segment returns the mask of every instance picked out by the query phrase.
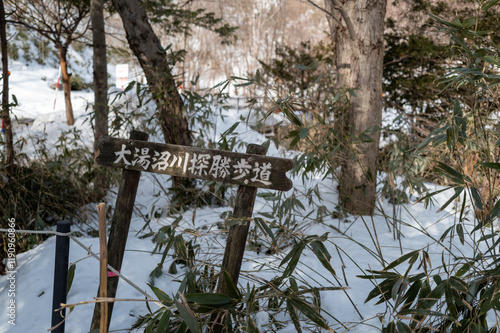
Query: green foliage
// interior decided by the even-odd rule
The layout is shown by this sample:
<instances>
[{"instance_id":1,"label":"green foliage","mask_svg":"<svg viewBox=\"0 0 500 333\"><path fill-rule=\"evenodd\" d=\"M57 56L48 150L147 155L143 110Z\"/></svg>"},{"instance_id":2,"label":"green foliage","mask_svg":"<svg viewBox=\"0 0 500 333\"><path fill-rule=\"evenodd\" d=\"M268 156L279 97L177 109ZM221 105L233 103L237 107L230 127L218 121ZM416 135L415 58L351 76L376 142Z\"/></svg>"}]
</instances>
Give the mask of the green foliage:
<instances>
[{"instance_id":1,"label":"green foliage","mask_svg":"<svg viewBox=\"0 0 500 333\"><path fill-rule=\"evenodd\" d=\"M304 91L312 87L321 79L320 75L326 75L330 73L333 65L332 54L332 46L321 42L313 47L310 42L302 42L298 48L292 48L285 45L276 47L276 58L269 64L259 61L263 68L262 76L264 80L271 82L274 80L280 80L289 93L300 94Z\"/></svg>"},{"instance_id":2,"label":"green foliage","mask_svg":"<svg viewBox=\"0 0 500 333\"><path fill-rule=\"evenodd\" d=\"M440 44L429 38L421 35L406 35L395 30L385 34L386 47L384 57L384 101L387 106L393 108L403 115L393 127L400 128L409 123L410 130L409 134L413 141L419 143L439 123L445 118L450 94L456 96L457 91L447 92L444 96L440 93L440 98L436 97L442 89L436 79L445 73L445 60L448 54L448 46Z\"/></svg>"},{"instance_id":3,"label":"green foliage","mask_svg":"<svg viewBox=\"0 0 500 333\"><path fill-rule=\"evenodd\" d=\"M262 84L268 87L272 87L276 90L277 100L289 95L294 94L298 96L304 109L310 112L325 113L324 108L328 108L328 103L324 103L330 98L331 90L333 69L332 50L332 46L321 42L312 46L310 42L302 42L298 48L292 48L285 45L276 47L276 58L269 64L259 61L262 66Z\"/></svg>"},{"instance_id":4,"label":"green foliage","mask_svg":"<svg viewBox=\"0 0 500 333\"><path fill-rule=\"evenodd\" d=\"M143 5L151 21L160 25L167 35L171 36L177 34L185 34L189 35L193 26L198 26L214 32L221 38L222 44L232 44L236 39L235 31L239 28L223 22L223 18L216 18L214 12L207 12L205 8L192 9L185 3L180 3L169 0L160 0L158 1L145 1Z\"/></svg>"},{"instance_id":5,"label":"green foliage","mask_svg":"<svg viewBox=\"0 0 500 333\"><path fill-rule=\"evenodd\" d=\"M430 198L448 189L455 190L437 212L449 209L456 202L456 222L442 234L437 242L442 248L442 264L432 267L429 253L424 249L407 253L379 271L371 270L360 278L378 281L366 300L387 304L386 321L383 330L387 332L497 332L496 324L487 320L487 315L498 310L499 299L498 258L495 254L498 243L498 234L491 223L499 216L498 169L497 161L499 154L497 125L493 119L498 115L498 86L500 82L498 45L485 29L490 23L488 10L493 10L493 2L487 2L477 15L469 18L457 17L449 20L431 14L440 30L450 35L451 57L445 61L453 65L445 71L437 81L444 92L435 97L441 99L447 106L439 128L434 129L413 151L407 159L420 158L425 155L433 157L433 174L448 187L426 195L421 200ZM463 247L470 244L469 255L455 253L457 239Z\"/></svg>"},{"instance_id":6,"label":"green foliage","mask_svg":"<svg viewBox=\"0 0 500 333\"><path fill-rule=\"evenodd\" d=\"M234 332L248 331L259 332L254 316L259 312L264 311L270 315L270 322L265 329L278 330L282 328L290 321L297 327L303 327L305 323L331 331L322 313L320 292L340 290L344 288L333 286L311 287L308 281L302 279L297 264L305 252L313 255L336 279L336 273L332 266L332 257L325 245L328 240L328 235L303 235L295 215L305 209L295 196L281 198L282 194L264 193L258 194L272 204L272 213L259 212L264 217L255 217L251 225L249 239L254 251L282 256L281 264L272 268L277 274L271 279L258 279L255 286L250 284L244 289L234 284L227 272L220 271L219 264L203 258L206 256L195 241L200 232L200 227L194 230L181 228L184 218L181 214L171 220L170 224L161 228L155 235L155 253L162 253L162 259L151 273L152 282L166 272L176 277L181 284L175 295L168 295L151 284L152 290L165 307L141 317L133 328L143 328L147 331L160 332L159 327L164 327L171 331L183 331L189 328L191 331L210 330L215 319L221 316L223 324L226 328ZM217 279L224 278L229 294L221 294L216 292ZM228 226L242 222L232 218L231 214L223 214ZM291 247L290 251L282 252Z\"/></svg>"},{"instance_id":7,"label":"green foliage","mask_svg":"<svg viewBox=\"0 0 500 333\"><path fill-rule=\"evenodd\" d=\"M89 84L85 82L84 81L82 77L76 73L73 73L71 76L70 80L71 88L72 91L78 91L85 90L89 88Z\"/></svg>"},{"instance_id":8,"label":"green foliage","mask_svg":"<svg viewBox=\"0 0 500 333\"><path fill-rule=\"evenodd\" d=\"M227 273L224 277L229 289L229 295L214 293L214 283L206 284L207 272L213 272L208 276L210 281L217 277L208 265L204 265L202 270L198 267L186 274L176 295L171 297L156 287L150 286L165 307L140 318L133 328L145 327L146 331L151 330L157 332L164 332L157 329L164 322L164 327L174 331L188 328L192 331L199 331L211 328L216 318L222 317L225 328L234 332L247 331L260 332L253 318L258 311L267 311L271 316L271 329L279 329L285 326L283 322L278 313L287 311L295 327L301 327L301 321L308 320L318 327L331 331L320 311L319 292L340 289L335 287L311 288L299 288L296 280L292 277L287 278L279 277L258 286L247 286L246 290L239 290ZM164 317L168 315L168 322Z\"/></svg>"}]
</instances>

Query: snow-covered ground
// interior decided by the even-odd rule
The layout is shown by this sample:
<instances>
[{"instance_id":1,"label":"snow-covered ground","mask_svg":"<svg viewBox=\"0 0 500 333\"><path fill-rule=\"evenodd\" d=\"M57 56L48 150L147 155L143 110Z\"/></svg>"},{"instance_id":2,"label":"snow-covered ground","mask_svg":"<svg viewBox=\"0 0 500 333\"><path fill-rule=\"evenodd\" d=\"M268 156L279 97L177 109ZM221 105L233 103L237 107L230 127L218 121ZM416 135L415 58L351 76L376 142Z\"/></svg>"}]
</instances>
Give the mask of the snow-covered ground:
<instances>
[{"instance_id":1,"label":"snow-covered ground","mask_svg":"<svg viewBox=\"0 0 500 333\"><path fill-rule=\"evenodd\" d=\"M393 236L382 213L373 218L348 216L342 218L325 216L322 223L312 223L305 219L298 227L308 234L322 235L328 232L328 240L324 243L332 256L331 263L337 274L335 279L318 261L312 251L306 250L295 272L297 279L314 287L343 286L349 288L345 291L321 291L323 314L333 329L344 330L337 320L355 332L376 332L380 330L379 314L385 312L385 304L375 306L373 301L363 303L374 284L355 276L365 274L367 269L381 270L382 266L375 255L378 243L386 264L411 250L427 247L432 263L440 266L443 248L433 243L431 237L439 238L444 230L453 225L455 218L451 210L437 213L438 205L426 209L422 203L397 207L403 222L401 244ZM52 237L32 250L17 256L18 264L15 282L16 321L14 325L9 324L7 314L9 282L6 276L0 276L0 332L46 332L50 327L54 264L55 237ZM53 109L55 91L49 88L49 82L57 76L57 69L31 65L14 64L10 78L11 92L21 104L13 110L15 118L33 118L33 123L27 127L17 127L15 135L18 140L21 136L46 138L46 146L51 147L62 132L70 130L65 121L63 94L59 91L55 109ZM232 209L229 207L205 207L186 211L177 230L186 230L186 237L191 238L196 230L196 242L200 247L197 258L218 265L221 261L226 237L218 231L217 224L223 221L221 214ZM154 295L146 283L151 283L150 274L161 259L161 254L151 254L155 246L151 237L141 238L144 219L136 211L132 219L122 273L149 294ZM67 302L73 304L93 300L98 288L99 263L77 244L70 242L70 263L76 263L75 277ZM240 285L246 288L247 282L260 284L259 279L271 279L280 273L275 270L291 248L287 247L274 256L250 249L245 252ZM163 195L157 196L168 181L168 177L142 173L135 206L145 214L160 208L166 208L169 199ZM305 195L307 190L317 185L325 206L333 211L337 201L336 185L333 180L320 176L303 184L301 177L293 178L294 188L284 195L294 195L306 208L297 217L307 214L311 209ZM139 316L148 313L143 301L115 303L111 325L111 331L127 331ZM91 146L93 140L87 106L93 99L93 92L73 92L72 98L76 122L74 126L82 131L82 141ZM66 321L66 333L88 332L94 304L76 306ZM163 275L154 280L154 284L170 295L176 294L184 270L180 265L177 275L165 273L172 260L167 258ZM261 143L266 140L262 135L253 131L242 122L236 129L242 140L251 143ZM142 294L121 280L116 297L127 299L143 299ZM217 117L217 132L222 133L238 120L240 115L227 111L224 118ZM271 212L273 201L258 196L254 213ZM173 222L173 218L163 217L152 220L147 231L154 231ZM98 251L98 238L82 235L79 240L94 251ZM264 332L269 314L263 311L254 318ZM384 200L378 206L391 218L393 213L393 205ZM268 155L283 156L283 152L272 145ZM437 195L438 202L444 203L450 195L449 191ZM23 149L29 154L35 154L29 140ZM113 205L115 195L112 191L106 200ZM465 247L453 249L465 253L470 251L466 243ZM295 332L291 323L281 332ZM86 226L75 224L73 231Z\"/></svg>"}]
</instances>

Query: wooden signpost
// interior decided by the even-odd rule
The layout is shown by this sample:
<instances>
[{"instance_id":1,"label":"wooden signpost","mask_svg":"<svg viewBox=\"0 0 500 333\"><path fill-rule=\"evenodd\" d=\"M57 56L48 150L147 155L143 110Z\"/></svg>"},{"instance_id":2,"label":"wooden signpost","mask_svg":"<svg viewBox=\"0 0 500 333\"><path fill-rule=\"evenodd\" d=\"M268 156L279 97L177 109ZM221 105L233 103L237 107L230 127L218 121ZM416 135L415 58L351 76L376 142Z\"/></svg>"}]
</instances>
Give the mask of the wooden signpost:
<instances>
[{"instance_id":1,"label":"wooden signpost","mask_svg":"<svg viewBox=\"0 0 500 333\"><path fill-rule=\"evenodd\" d=\"M249 223L245 218L251 218L258 187L286 191L292 188L292 181L286 176L286 172L293 168L294 162L288 159L265 156L266 149L262 146L252 144L248 146L247 153L240 153L176 145L147 142L147 135L140 132L133 132L130 139L120 139L107 136L101 138L98 142L99 153L96 159L98 164L111 167L123 168L123 178L130 173L134 175L133 199L128 191L121 187L128 186L122 179L119 190L115 212L112 222L108 244L109 265L120 269L131 216L131 207L134 202L140 171L151 172L175 176L208 180L239 185L233 214L233 218L243 219L241 223L230 227L224 256L222 264L222 270L227 272L235 284L237 284L248 233ZM220 274L217 292L228 294L225 279ZM108 290L108 297L115 297L118 276L107 280L114 283ZM95 329L98 322L98 314L95 308L93 324L91 329ZM128 221L123 221L118 225L116 215L124 215ZM125 193L127 203L125 207L119 203L124 201L121 197L120 193ZM112 303L107 316L111 318ZM127 209L126 214L117 210ZM121 232L113 232L117 227ZM119 244L115 249L112 244Z\"/></svg>"},{"instance_id":2,"label":"wooden signpost","mask_svg":"<svg viewBox=\"0 0 500 333\"><path fill-rule=\"evenodd\" d=\"M293 161L289 159L261 156L254 153L247 154L177 145L156 143L134 140L112 138L108 136L99 139L98 146L100 152L96 159L97 163L101 165L131 170L151 172L181 177L202 179L248 186L286 191L292 188L292 181L287 178L285 173L293 167Z\"/></svg>"}]
</instances>

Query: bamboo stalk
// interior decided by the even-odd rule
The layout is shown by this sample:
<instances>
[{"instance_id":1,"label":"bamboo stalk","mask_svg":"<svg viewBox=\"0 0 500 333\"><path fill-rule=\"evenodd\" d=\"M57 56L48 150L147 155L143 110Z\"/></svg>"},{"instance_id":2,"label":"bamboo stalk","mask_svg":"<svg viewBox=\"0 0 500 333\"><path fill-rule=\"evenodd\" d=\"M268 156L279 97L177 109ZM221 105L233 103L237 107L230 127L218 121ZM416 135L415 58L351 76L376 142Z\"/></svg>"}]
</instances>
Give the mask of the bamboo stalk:
<instances>
[{"instance_id":1,"label":"bamboo stalk","mask_svg":"<svg viewBox=\"0 0 500 333\"><path fill-rule=\"evenodd\" d=\"M97 207L98 212L99 228L99 233L100 255L100 292L99 294L101 298L107 298L107 246L106 237L107 233L106 222L106 209L104 203L100 203ZM105 302L101 304L100 333L106 333L108 324L107 322L108 318L108 304L109 303Z\"/></svg>"}]
</instances>

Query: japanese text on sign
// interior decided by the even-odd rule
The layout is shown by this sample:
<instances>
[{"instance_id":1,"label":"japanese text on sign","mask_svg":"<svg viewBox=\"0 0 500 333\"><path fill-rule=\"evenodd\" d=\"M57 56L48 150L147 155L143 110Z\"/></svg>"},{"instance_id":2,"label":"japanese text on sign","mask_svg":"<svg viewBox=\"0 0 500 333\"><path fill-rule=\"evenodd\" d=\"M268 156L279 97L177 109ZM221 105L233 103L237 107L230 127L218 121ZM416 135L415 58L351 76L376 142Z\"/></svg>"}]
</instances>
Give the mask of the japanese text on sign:
<instances>
[{"instance_id":1,"label":"japanese text on sign","mask_svg":"<svg viewBox=\"0 0 500 333\"><path fill-rule=\"evenodd\" d=\"M170 168L182 168L182 173L188 173L194 176L210 176L218 180L224 181L230 178L234 180L242 180L246 185L250 182L259 183L266 185L271 185L270 179L272 167L271 162L251 162L246 158L231 158L226 156L187 152L180 155L174 154L167 150L163 151L158 151L147 147L141 148L132 148L122 143L120 151L115 151L114 154L116 158L113 163L116 164L122 163L126 166L139 166L145 171L165 171Z\"/></svg>"}]
</instances>

